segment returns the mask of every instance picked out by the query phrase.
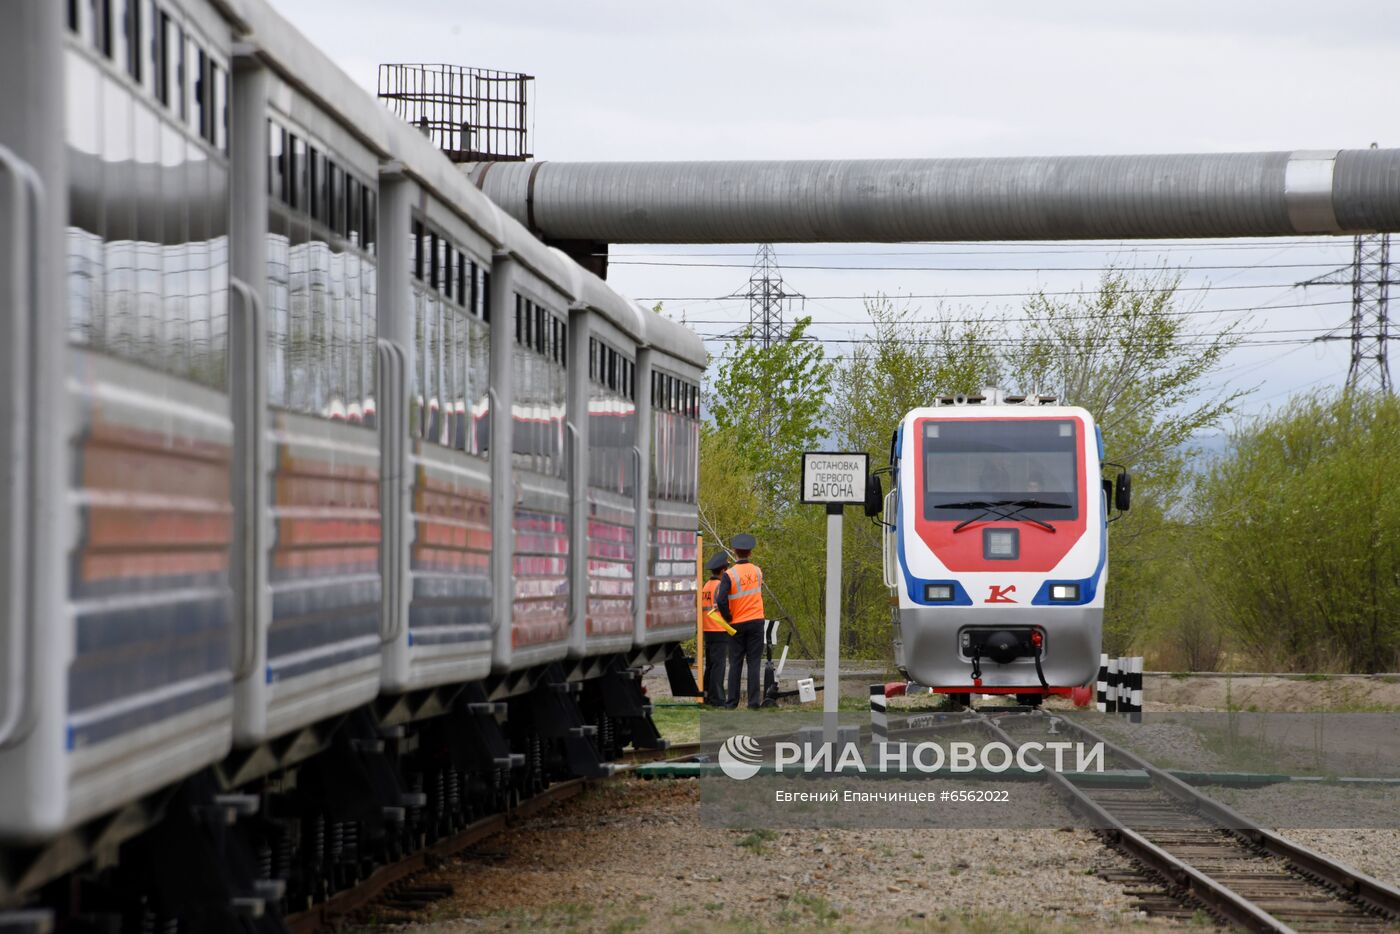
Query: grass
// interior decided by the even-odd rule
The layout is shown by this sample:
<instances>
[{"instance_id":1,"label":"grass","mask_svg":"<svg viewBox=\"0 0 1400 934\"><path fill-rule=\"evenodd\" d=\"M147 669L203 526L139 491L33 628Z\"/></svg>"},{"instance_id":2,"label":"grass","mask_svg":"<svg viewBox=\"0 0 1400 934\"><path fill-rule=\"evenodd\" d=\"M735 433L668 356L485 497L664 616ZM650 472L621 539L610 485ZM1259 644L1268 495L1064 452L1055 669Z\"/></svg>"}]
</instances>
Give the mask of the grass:
<instances>
[{"instance_id":1,"label":"grass","mask_svg":"<svg viewBox=\"0 0 1400 934\"><path fill-rule=\"evenodd\" d=\"M674 743L686 743L699 741L699 728L701 709L699 704L687 704L688 705L664 706L657 705L653 707L652 719L661 735Z\"/></svg>"},{"instance_id":2,"label":"grass","mask_svg":"<svg viewBox=\"0 0 1400 934\"><path fill-rule=\"evenodd\" d=\"M777 919L780 924L799 924L803 926L828 926L841 917L841 913L822 897L799 892L792 895L787 901L787 907L780 912Z\"/></svg>"},{"instance_id":3,"label":"grass","mask_svg":"<svg viewBox=\"0 0 1400 934\"><path fill-rule=\"evenodd\" d=\"M764 851L764 845L777 838L777 833L771 829L761 828L752 831L737 842L736 846L745 848L757 855L761 855Z\"/></svg>"}]
</instances>

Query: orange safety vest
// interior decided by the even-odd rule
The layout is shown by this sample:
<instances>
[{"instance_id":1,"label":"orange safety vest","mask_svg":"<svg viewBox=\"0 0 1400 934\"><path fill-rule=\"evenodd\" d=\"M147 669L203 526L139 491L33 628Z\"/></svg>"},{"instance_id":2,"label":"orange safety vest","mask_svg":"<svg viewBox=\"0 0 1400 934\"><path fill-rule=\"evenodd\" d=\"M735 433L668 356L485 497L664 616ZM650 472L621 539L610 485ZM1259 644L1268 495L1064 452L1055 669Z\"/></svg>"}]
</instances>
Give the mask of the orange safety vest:
<instances>
[{"instance_id":1,"label":"orange safety vest","mask_svg":"<svg viewBox=\"0 0 1400 934\"><path fill-rule=\"evenodd\" d=\"M701 594L701 603L703 618L703 631L708 632L727 632L722 623L713 619L710 614L715 608L715 599L720 580L719 578L713 578L705 582Z\"/></svg>"},{"instance_id":2,"label":"orange safety vest","mask_svg":"<svg viewBox=\"0 0 1400 934\"><path fill-rule=\"evenodd\" d=\"M728 607L730 611L731 623L735 625L753 620L761 620L765 617L762 593L762 571L758 566L750 562L742 562L732 566L725 572L729 579Z\"/></svg>"}]
</instances>

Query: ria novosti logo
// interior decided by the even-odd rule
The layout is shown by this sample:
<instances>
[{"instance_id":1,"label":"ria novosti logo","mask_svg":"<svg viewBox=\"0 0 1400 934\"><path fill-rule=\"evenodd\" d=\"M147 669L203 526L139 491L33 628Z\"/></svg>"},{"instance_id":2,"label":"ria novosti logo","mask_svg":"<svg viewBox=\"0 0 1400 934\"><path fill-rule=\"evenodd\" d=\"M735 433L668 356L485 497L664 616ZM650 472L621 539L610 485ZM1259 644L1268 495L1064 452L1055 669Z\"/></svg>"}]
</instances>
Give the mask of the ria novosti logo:
<instances>
[{"instance_id":1,"label":"ria novosti logo","mask_svg":"<svg viewBox=\"0 0 1400 934\"><path fill-rule=\"evenodd\" d=\"M762 752L758 741L746 734L736 734L724 742L718 753L718 758L721 769L728 778L742 781L751 778L759 772L762 759Z\"/></svg>"},{"instance_id":2,"label":"ria novosti logo","mask_svg":"<svg viewBox=\"0 0 1400 934\"><path fill-rule=\"evenodd\" d=\"M833 774L973 772L1002 773L1014 767L1030 774L1048 769L1058 772L1071 771L1071 752L1074 772L1104 771L1105 749L1103 743L1039 742L1033 740L1013 746L997 741L980 744L963 741L877 744L868 754L856 743L840 744L781 742L773 743L773 771L780 775L786 772ZM755 777L761 769L765 756L759 741L748 734L734 734L719 747L718 759L722 772L731 779L742 781Z\"/></svg>"}]
</instances>

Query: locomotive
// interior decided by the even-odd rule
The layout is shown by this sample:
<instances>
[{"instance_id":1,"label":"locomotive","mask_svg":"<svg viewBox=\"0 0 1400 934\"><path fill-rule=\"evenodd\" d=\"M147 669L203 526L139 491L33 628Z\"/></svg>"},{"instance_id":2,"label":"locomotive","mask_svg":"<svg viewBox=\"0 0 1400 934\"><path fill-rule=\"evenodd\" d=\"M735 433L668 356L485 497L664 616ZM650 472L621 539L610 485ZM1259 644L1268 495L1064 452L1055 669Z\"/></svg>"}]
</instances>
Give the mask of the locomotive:
<instances>
[{"instance_id":1,"label":"locomotive","mask_svg":"<svg viewBox=\"0 0 1400 934\"><path fill-rule=\"evenodd\" d=\"M884 582L891 589L896 665L912 681L966 704L973 693L1015 695L1022 703L1035 705L1051 694L1071 695L1081 704L1098 672L1107 570L1108 523L1130 507L1131 479L1121 467L1115 480L1100 479L1105 465L1102 436L1089 411L1056 403L1052 396L1009 395L990 388L980 395L942 397L905 415L892 439L890 465L894 488L867 511L884 513Z\"/></svg>"}]
</instances>

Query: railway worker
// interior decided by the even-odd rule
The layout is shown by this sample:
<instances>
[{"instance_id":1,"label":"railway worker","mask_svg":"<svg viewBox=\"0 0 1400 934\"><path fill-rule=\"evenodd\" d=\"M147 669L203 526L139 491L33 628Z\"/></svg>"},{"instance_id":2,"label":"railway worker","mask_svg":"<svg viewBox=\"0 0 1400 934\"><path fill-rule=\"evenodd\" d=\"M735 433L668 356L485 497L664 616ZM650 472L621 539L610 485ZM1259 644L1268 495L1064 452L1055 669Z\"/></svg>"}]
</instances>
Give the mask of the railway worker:
<instances>
[{"instance_id":1,"label":"railway worker","mask_svg":"<svg viewBox=\"0 0 1400 934\"><path fill-rule=\"evenodd\" d=\"M729 660L727 708L738 708L740 697L741 670L747 661L747 706L751 709L760 708L762 701L759 672L765 625L762 591L763 577L761 569L749 559L756 542L751 534L739 534L731 542L736 558L735 564L724 572L716 593L716 605L720 615L734 627Z\"/></svg>"},{"instance_id":2,"label":"railway worker","mask_svg":"<svg viewBox=\"0 0 1400 934\"><path fill-rule=\"evenodd\" d=\"M707 705L721 707L726 705L726 673L731 647L733 628L716 612L716 593L726 570L730 565L727 554L720 550L705 564L712 577L705 584L701 593L701 600L704 636L704 700Z\"/></svg>"}]
</instances>

